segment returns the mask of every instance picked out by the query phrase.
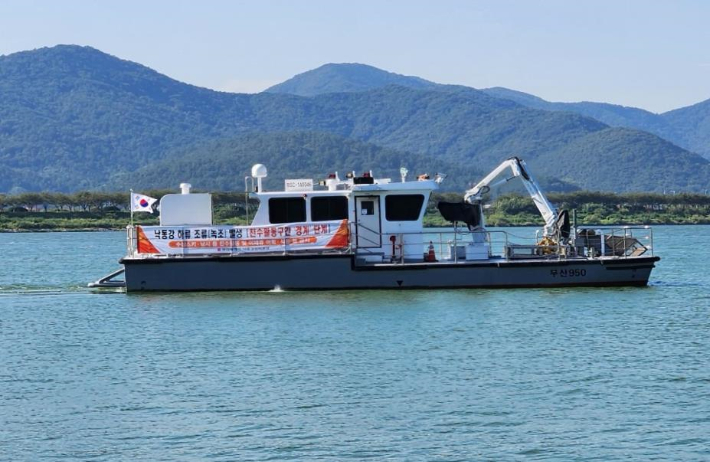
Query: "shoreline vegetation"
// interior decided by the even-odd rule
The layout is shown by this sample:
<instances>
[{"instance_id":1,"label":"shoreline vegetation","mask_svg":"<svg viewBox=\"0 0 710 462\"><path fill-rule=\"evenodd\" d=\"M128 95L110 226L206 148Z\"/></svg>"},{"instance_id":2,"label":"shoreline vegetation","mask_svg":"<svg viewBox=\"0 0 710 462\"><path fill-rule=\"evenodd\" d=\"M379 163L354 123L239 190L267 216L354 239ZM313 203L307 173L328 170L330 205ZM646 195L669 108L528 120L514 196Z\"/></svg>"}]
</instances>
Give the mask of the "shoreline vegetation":
<instances>
[{"instance_id":1,"label":"shoreline vegetation","mask_svg":"<svg viewBox=\"0 0 710 462\"><path fill-rule=\"evenodd\" d=\"M123 230L130 223L129 193L108 193L83 191L71 194L59 193L25 193L13 195L0 194L0 232L81 231ZM569 193L554 193L548 195L549 200L560 209L575 210L578 225L710 224L710 195L692 194L680 194L668 195L652 193L631 193L619 194L599 192L578 191ZM530 198L516 194L506 194L487 201L491 204L486 210L487 226L540 226L544 224L540 215ZM214 220L215 224L247 225L245 193L241 192L213 192ZM443 227L452 225L439 215L436 205L441 200L453 202L461 201L462 193L434 193L429 202L424 221L426 227ZM134 213L134 224L158 225L158 214ZM257 207L257 201L249 200L249 218L253 217ZM159 197L172 191L145 191L148 196Z\"/></svg>"}]
</instances>

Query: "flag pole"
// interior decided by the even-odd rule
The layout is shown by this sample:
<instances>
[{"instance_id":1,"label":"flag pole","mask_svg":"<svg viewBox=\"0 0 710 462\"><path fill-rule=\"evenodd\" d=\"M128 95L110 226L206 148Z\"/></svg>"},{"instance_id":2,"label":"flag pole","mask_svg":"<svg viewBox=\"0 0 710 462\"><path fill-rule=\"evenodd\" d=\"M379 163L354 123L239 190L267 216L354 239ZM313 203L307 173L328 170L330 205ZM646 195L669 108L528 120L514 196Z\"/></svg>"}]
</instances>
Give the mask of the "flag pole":
<instances>
[{"instance_id":1,"label":"flag pole","mask_svg":"<svg viewBox=\"0 0 710 462\"><path fill-rule=\"evenodd\" d=\"M131 187L130 192L129 202L130 212L130 224L132 228L134 224L133 215L133 190Z\"/></svg>"}]
</instances>

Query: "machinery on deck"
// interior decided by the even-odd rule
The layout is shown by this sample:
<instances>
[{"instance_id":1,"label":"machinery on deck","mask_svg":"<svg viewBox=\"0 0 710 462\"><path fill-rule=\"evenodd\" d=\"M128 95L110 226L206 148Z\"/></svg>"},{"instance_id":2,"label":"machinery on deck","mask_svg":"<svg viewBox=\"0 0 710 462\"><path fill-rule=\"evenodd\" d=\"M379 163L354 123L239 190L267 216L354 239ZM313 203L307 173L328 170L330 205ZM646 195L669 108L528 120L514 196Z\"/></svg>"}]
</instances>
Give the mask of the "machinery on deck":
<instances>
[{"instance_id":1,"label":"machinery on deck","mask_svg":"<svg viewBox=\"0 0 710 462\"><path fill-rule=\"evenodd\" d=\"M484 195L492 188L506 183L517 178L521 180L537 208L540 212L545 222L543 230L543 245L560 244L565 244L570 236L570 228L569 215L566 210L558 211L549 201L542 191L539 185L529 173L523 160L517 157L511 157L503 162L472 188L465 192L464 201L469 204L478 205L480 210ZM513 173L495 183L490 184L508 169ZM481 212L480 224L483 228L484 219Z\"/></svg>"}]
</instances>

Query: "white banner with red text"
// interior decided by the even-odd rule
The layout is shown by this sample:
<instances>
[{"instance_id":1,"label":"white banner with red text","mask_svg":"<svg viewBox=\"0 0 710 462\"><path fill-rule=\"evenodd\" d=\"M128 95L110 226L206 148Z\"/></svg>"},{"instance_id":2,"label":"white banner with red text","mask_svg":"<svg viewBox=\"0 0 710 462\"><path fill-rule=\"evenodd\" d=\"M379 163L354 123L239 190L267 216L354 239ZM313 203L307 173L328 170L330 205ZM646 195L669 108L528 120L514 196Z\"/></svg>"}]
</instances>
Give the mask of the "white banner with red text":
<instances>
[{"instance_id":1,"label":"white banner with red text","mask_svg":"<svg viewBox=\"0 0 710 462\"><path fill-rule=\"evenodd\" d=\"M235 254L261 252L278 252L304 250L316 250L346 248L349 244L349 236L347 220L338 220L314 223L292 223L280 225L254 226L192 226L174 227L152 226L136 226L137 252L141 254L172 255L211 254Z\"/></svg>"}]
</instances>

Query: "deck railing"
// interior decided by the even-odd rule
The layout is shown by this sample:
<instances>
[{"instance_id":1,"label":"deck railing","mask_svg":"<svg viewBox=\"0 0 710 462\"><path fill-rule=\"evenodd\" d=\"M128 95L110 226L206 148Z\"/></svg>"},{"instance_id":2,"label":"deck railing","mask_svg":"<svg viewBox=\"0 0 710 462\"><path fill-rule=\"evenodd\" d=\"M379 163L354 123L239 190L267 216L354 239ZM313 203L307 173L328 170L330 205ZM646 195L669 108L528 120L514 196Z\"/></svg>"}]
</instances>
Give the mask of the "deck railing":
<instances>
[{"instance_id":1,"label":"deck railing","mask_svg":"<svg viewBox=\"0 0 710 462\"><path fill-rule=\"evenodd\" d=\"M572 257L611 257L626 258L644 255L653 256L653 230L647 226L593 227L586 229L578 229L567 245L542 245L539 233L534 236L522 236L519 231L490 230L482 231L470 231L466 229L459 229L440 231L433 229L427 229L422 232L378 233L374 230L368 229L369 233L380 236L381 245L372 247L365 246L358 248L356 244L355 235L358 229L351 222L349 246L331 251L339 253L353 253L365 257L370 255L383 261L404 263L413 260L427 260L430 245L434 248L434 254L437 261L448 261L457 262L461 260L482 259L497 256L509 259L524 259L533 258L562 259ZM138 240L135 226L127 226L127 255L132 257L151 258L168 256L138 253ZM296 253L284 245L282 254ZM178 253L169 256L185 256ZM244 255L239 252L232 255Z\"/></svg>"},{"instance_id":2,"label":"deck railing","mask_svg":"<svg viewBox=\"0 0 710 462\"><path fill-rule=\"evenodd\" d=\"M454 230L440 231L429 229L421 233L400 233L383 235L383 246L390 236L394 237L394 250L389 249L384 258L392 262L403 263L413 260L427 260L429 246L433 247L436 260L457 262L461 260L482 259L480 252L485 249L488 258L496 256L508 259L552 259L609 257L626 258L644 255L653 257L653 230L647 226L624 226L622 227L595 227L591 230L578 233L570 239L568 244L561 245L544 243L538 234L533 237L526 237L515 231L492 230L482 231ZM383 254L371 249L356 249L358 255ZM422 236L421 242L407 242L409 236ZM467 252L475 254L470 259Z\"/></svg>"}]
</instances>

